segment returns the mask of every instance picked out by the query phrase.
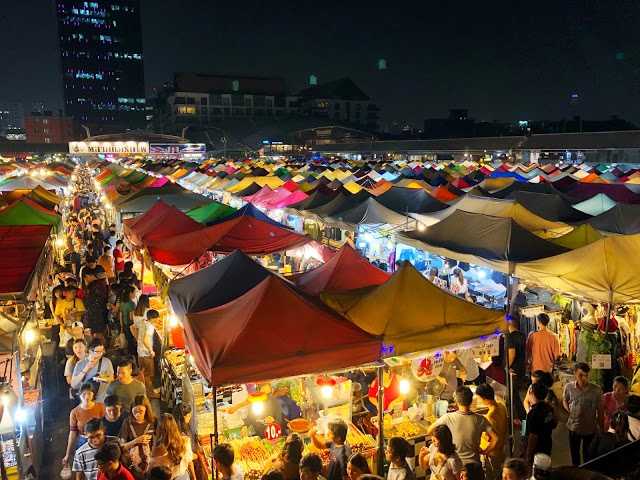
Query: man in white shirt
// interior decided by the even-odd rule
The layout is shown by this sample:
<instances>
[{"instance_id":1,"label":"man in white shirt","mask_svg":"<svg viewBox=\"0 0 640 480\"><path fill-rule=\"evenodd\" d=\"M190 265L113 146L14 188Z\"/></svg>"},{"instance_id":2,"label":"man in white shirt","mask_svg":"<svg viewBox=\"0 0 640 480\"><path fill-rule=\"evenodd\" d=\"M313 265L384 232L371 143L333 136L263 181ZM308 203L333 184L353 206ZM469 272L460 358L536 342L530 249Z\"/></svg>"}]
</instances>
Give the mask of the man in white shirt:
<instances>
[{"instance_id":1,"label":"man in white shirt","mask_svg":"<svg viewBox=\"0 0 640 480\"><path fill-rule=\"evenodd\" d=\"M155 319L159 318L159 312L153 309L149 309L143 318L131 326L131 332L135 339L136 337L137 347L138 361L140 369L143 372L146 390L149 398L157 398L157 394L154 393L153 382L155 370L155 353L153 347L153 339L156 331L151 321Z\"/></svg>"}]
</instances>

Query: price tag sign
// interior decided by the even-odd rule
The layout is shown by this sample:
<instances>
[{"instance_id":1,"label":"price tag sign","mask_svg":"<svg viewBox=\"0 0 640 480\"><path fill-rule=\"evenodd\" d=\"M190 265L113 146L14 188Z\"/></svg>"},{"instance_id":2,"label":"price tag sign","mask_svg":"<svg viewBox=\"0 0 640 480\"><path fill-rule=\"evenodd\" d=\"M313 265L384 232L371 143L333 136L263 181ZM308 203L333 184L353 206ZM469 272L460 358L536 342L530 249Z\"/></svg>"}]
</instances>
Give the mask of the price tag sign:
<instances>
[{"instance_id":1,"label":"price tag sign","mask_svg":"<svg viewBox=\"0 0 640 480\"><path fill-rule=\"evenodd\" d=\"M280 425L276 423L267 424L264 432L264 436L266 440L273 441L278 439L282 435L282 431Z\"/></svg>"},{"instance_id":2,"label":"price tag sign","mask_svg":"<svg viewBox=\"0 0 640 480\"><path fill-rule=\"evenodd\" d=\"M594 369L611 369L611 354L593 354L592 357L591 367Z\"/></svg>"}]
</instances>

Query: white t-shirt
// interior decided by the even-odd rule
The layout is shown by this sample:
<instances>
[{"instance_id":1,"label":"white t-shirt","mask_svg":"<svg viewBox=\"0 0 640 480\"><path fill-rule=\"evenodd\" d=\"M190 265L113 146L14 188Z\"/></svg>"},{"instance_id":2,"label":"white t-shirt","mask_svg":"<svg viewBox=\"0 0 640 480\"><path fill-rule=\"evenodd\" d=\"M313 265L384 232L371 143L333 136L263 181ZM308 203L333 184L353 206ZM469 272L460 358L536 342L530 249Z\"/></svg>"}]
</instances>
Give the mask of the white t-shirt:
<instances>
[{"instance_id":1,"label":"white t-shirt","mask_svg":"<svg viewBox=\"0 0 640 480\"><path fill-rule=\"evenodd\" d=\"M137 329L137 352L139 357L149 357L153 356L153 350L148 348L147 348L146 344L153 346L153 336L155 332L155 328L149 321L145 320L140 320L135 325Z\"/></svg>"},{"instance_id":2,"label":"white t-shirt","mask_svg":"<svg viewBox=\"0 0 640 480\"><path fill-rule=\"evenodd\" d=\"M445 460L445 462L440 465L435 465L435 458L437 453L437 449L434 444L431 444L429 448L429 468L431 472L430 480L457 480L463 467L461 459L455 452Z\"/></svg>"}]
</instances>

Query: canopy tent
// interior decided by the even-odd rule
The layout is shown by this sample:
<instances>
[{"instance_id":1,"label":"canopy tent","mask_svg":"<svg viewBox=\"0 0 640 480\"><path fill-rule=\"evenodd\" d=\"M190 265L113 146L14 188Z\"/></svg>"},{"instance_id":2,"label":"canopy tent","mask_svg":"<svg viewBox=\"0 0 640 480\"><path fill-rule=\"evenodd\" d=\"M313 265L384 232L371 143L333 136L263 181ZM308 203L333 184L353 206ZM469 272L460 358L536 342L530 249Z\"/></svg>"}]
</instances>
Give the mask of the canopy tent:
<instances>
[{"instance_id":1,"label":"canopy tent","mask_svg":"<svg viewBox=\"0 0 640 480\"><path fill-rule=\"evenodd\" d=\"M600 193L590 198L573 205L573 208L592 216L597 216L607 211L615 206L618 203L603 193Z\"/></svg>"},{"instance_id":2,"label":"canopy tent","mask_svg":"<svg viewBox=\"0 0 640 480\"><path fill-rule=\"evenodd\" d=\"M25 197L4 208L0 212L0 225L51 225L57 230L61 222L61 217L56 213L45 208L33 201Z\"/></svg>"},{"instance_id":3,"label":"canopy tent","mask_svg":"<svg viewBox=\"0 0 640 480\"><path fill-rule=\"evenodd\" d=\"M561 195L557 194L538 193L525 191L518 191L513 194L512 198L527 209L537 215L547 220L563 222L578 222L590 218L590 215L582 211L576 209L565 199Z\"/></svg>"},{"instance_id":4,"label":"canopy tent","mask_svg":"<svg viewBox=\"0 0 640 480\"><path fill-rule=\"evenodd\" d=\"M142 213L151 208L153 204L160 200L182 211L187 211L210 202L211 200L203 196L186 192L174 194L168 194L158 195L150 192L146 195L137 197L133 199L128 199L124 202L117 205L116 208L122 213Z\"/></svg>"},{"instance_id":5,"label":"canopy tent","mask_svg":"<svg viewBox=\"0 0 640 480\"><path fill-rule=\"evenodd\" d=\"M459 210L440 222L422 231L405 232L397 235L398 241L442 256L478 265L484 265L507 274L512 272L514 263L553 256L565 252L565 248L547 241L524 229L511 219L466 212Z\"/></svg>"},{"instance_id":6,"label":"canopy tent","mask_svg":"<svg viewBox=\"0 0 640 480\"><path fill-rule=\"evenodd\" d=\"M615 304L632 303L640 303L640 255L640 235L630 235L626 236L609 236L581 248L553 257L516 265L515 275L523 280L568 294L598 302L607 302L611 301Z\"/></svg>"},{"instance_id":7,"label":"canopy tent","mask_svg":"<svg viewBox=\"0 0 640 480\"><path fill-rule=\"evenodd\" d=\"M635 205L619 204L601 214L586 221L586 222L596 229L605 232L620 234L633 234L640 233L640 205Z\"/></svg>"},{"instance_id":8,"label":"canopy tent","mask_svg":"<svg viewBox=\"0 0 640 480\"><path fill-rule=\"evenodd\" d=\"M250 217L255 218L263 222L268 223L274 226L282 228L287 228L286 226L274 220L267 215L251 203L248 203L243 206L232 213L222 218L215 222L216 223L224 222L228 220L245 217Z\"/></svg>"},{"instance_id":9,"label":"canopy tent","mask_svg":"<svg viewBox=\"0 0 640 480\"><path fill-rule=\"evenodd\" d=\"M249 254L267 254L297 247L309 241L308 238L285 228L246 215L238 217L226 219L211 226L192 232L168 238L154 240L148 243L148 248L153 259L167 265L185 265L195 260L208 250L219 252L230 252L237 249Z\"/></svg>"},{"instance_id":10,"label":"canopy tent","mask_svg":"<svg viewBox=\"0 0 640 480\"><path fill-rule=\"evenodd\" d=\"M335 197L328 202L322 205L312 209L306 209L303 213L310 215L315 215L321 217L329 217L333 214L347 210L356 206L363 202L371 196L364 189L356 194L345 193L344 191L341 192Z\"/></svg>"},{"instance_id":11,"label":"canopy tent","mask_svg":"<svg viewBox=\"0 0 640 480\"><path fill-rule=\"evenodd\" d=\"M228 216L236 211L236 209L225 204L215 201L208 204L193 209L188 211L187 215L196 221L202 224L208 224L213 223Z\"/></svg>"},{"instance_id":12,"label":"canopy tent","mask_svg":"<svg viewBox=\"0 0 640 480\"><path fill-rule=\"evenodd\" d=\"M40 186L39 186L27 193L27 197L32 200L49 210L54 210L55 207L60 204L61 200L57 195L46 190Z\"/></svg>"},{"instance_id":13,"label":"canopy tent","mask_svg":"<svg viewBox=\"0 0 640 480\"><path fill-rule=\"evenodd\" d=\"M271 275L240 297L224 305L196 313L188 314L184 323L186 342L198 368L212 385L219 386L231 383L257 382L271 379L332 370L373 362L379 358L381 346L380 341L316 303L296 292L288 283L276 276Z\"/></svg>"},{"instance_id":14,"label":"canopy tent","mask_svg":"<svg viewBox=\"0 0 640 480\"><path fill-rule=\"evenodd\" d=\"M385 207L379 203L373 198L368 198L367 200L349 209L337 212L333 214L329 217L325 217L325 220L350 225L378 225L382 224L395 225L407 224L410 220L413 225L415 221L407 216L398 213Z\"/></svg>"},{"instance_id":15,"label":"canopy tent","mask_svg":"<svg viewBox=\"0 0 640 480\"><path fill-rule=\"evenodd\" d=\"M124 229L125 233L131 242L137 247L141 247L145 246L147 242L163 238L166 238L190 232L194 232L203 228L203 226L176 208L163 202L159 201L146 213L133 219L128 219L124 221Z\"/></svg>"},{"instance_id":16,"label":"canopy tent","mask_svg":"<svg viewBox=\"0 0 640 480\"><path fill-rule=\"evenodd\" d=\"M346 243L332 258L322 265L310 271L295 276L294 281L299 288L310 294L317 295L324 291L333 292L351 290L384 283L389 278L389 274L372 265L368 260L360 255Z\"/></svg>"},{"instance_id":17,"label":"canopy tent","mask_svg":"<svg viewBox=\"0 0 640 480\"><path fill-rule=\"evenodd\" d=\"M337 192L326 189L318 188L305 199L297 203L289 205L288 208L302 211L305 210L309 210L324 205L329 202L337 196Z\"/></svg>"},{"instance_id":18,"label":"canopy tent","mask_svg":"<svg viewBox=\"0 0 640 480\"><path fill-rule=\"evenodd\" d=\"M407 212L416 213L430 213L442 210L448 208L447 204L441 202L422 189L398 187L392 187L376 198L377 201L384 206L396 212L406 214Z\"/></svg>"},{"instance_id":19,"label":"canopy tent","mask_svg":"<svg viewBox=\"0 0 640 480\"><path fill-rule=\"evenodd\" d=\"M560 237L549 239L550 242L568 249L576 249L585 246L603 238L603 235L595 229L590 224L586 223L575 227L574 230Z\"/></svg>"},{"instance_id":20,"label":"canopy tent","mask_svg":"<svg viewBox=\"0 0 640 480\"><path fill-rule=\"evenodd\" d=\"M0 191L25 190L32 190L40 186L44 187L46 189L53 189L61 187L56 183L50 183L46 180L41 178L33 178L29 176L22 176L20 177L12 177L0 181Z\"/></svg>"},{"instance_id":21,"label":"canopy tent","mask_svg":"<svg viewBox=\"0 0 640 480\"><path fill-rule=\"evenodd\" d=\"M0 273L0 299L13 299L22 297L28 294L33 277L51 231L51 225L22 225L18 226L0 226Z\"/></svg>"},{"instance_id":22,"label":"canopy tent","mask_svg":"<svg viewBox=\"0 0 640 480\"><path fill-rule=\"evenodd\" d=\"M220 306L225 304L243 295L273 273L268 270L240 251L236 250L224 258L205 268L182 278L171 281L168 293L174 313L182 316L188 313L192 313Z\"/></svg>"},{"instance_id":23,"label":"canopy tent","mask_svg":"<svg viewBox=\"0 0 640 480\"><path fill-rule=\"evenodd\" d=\"M510 218L527 230L545 238L560 236L570 232L572 227L564 223L546 220L530 211L520 204L513 200L498 199L468 195L447 209L427 215L412 214L412 216L425 225L432 225L451 215L458 210L468 212L503 218Z\"/></svg>"},{"instance_id":24,"label":"canopy tent","mask_svg":"<svg viewBox=\"0 0 640 480\"><path fill-rule=\"evenodd\" d=\"M503 312L487 309L452 295L434 285L424 277L406 261L402 266L388 281L381 285L343 293L323 293L321 297L329 306L343 315L364 330L374 335L381 335L385 344L393 345L393 355L410 353L462 342L493 333L503 325Z\"/></svg>"}]
</instances>

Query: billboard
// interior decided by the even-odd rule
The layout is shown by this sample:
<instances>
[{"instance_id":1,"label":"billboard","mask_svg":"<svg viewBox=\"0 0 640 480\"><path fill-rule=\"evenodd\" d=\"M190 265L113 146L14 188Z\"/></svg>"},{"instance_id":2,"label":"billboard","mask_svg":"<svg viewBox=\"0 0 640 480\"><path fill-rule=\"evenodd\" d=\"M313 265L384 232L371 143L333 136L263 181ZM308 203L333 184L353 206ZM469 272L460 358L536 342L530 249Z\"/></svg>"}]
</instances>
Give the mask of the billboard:
<instances>
[{"instance_id":1,"label":"billboard","mask_svg":"<svg viewBox=\"0 0 640 480\"><path fill-rule=\"evenodd\" d=\"M149 142L143 142L127 141L125 142L69 142L69 153L78 155L87 154L149 154Z\"/></svg>"},{"instance_id":2,"label":"billboard","mask_svg":"<svg viewBox=\"0 0 640 480\"><path fill-rule=\"evenodd\" d=\"M202 155L206 154L206 145L203 143L187 143L183 144L150 144L150 153L156 155Z\"/></svg>"}]
</instances>

